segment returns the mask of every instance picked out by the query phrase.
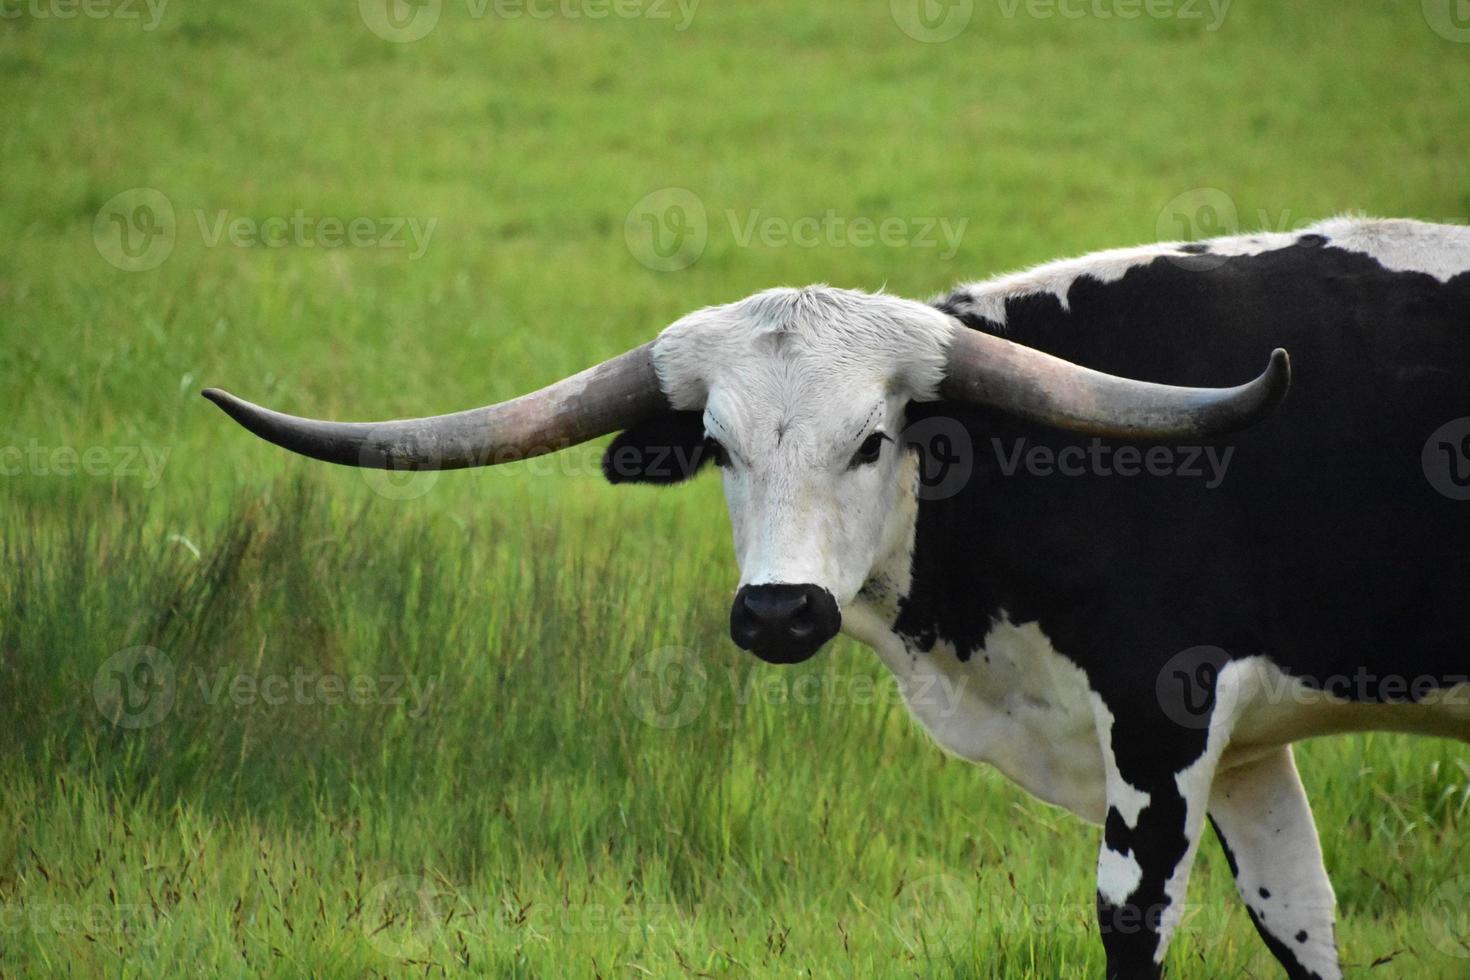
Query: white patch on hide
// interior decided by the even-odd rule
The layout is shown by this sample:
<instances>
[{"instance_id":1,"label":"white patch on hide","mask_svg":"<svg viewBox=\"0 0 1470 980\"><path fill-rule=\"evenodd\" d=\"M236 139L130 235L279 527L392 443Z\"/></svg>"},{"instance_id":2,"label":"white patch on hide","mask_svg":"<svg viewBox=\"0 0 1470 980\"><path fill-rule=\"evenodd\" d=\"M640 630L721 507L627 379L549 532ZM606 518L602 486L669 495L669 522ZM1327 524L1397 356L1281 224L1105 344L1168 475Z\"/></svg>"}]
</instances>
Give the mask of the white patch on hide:
<instances>
[{"instance_id":1,"label":"white patch on hide","mask_svg":"<svg viewBox=\"0 0 1470 980\"><path fill-rule=\"evenodd\" d=\"M1097 889L1100 896L1114 906L1121 906L1128 903L1142 881L1142 870L1131 854L1120 854L1105 846L1100 850L1097 873Z\"/></svg>"}]
</instances>

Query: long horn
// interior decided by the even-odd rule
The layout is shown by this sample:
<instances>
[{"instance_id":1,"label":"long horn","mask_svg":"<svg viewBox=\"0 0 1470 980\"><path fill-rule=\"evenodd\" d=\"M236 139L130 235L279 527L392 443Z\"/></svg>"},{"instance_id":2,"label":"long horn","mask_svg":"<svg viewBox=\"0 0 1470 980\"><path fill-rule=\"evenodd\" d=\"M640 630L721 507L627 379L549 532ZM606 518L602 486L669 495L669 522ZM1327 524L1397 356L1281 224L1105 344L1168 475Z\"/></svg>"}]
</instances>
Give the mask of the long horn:
<instances>
[{"instance_id":1,"label":"long horn","mask_svg":"<svg viewBox=\"0 0 1470 980\"><path fill-rule=\"evenodd\" d=\"M447 470L509 462L557 451L629 426L669 407L656 376L650 342L545 388L510 401L450 415L376 423L337 423L300 418L268 410L217 389L204 390L203 395L257 436L302 455L342 465L395 470Z\"/></svg>"},{"instance_id":2,"label":"long horn","mask_svg":"<svg viewBox=\"0 0 1470 980\"><path fill-rule=\"evenodd\" d=\"M1275 349L1263 374L1246 384L1229 388L1179 387L1127 379L1086 368L1029 347L971 329L957 327L949 349L947 374L940 391L944 398L992 405L1033 421L1100 436L1166 439L1218 435L1252 426L1271 412L1286 397L1292 373L1287 351Z\"/></svg>"}]
</instances>

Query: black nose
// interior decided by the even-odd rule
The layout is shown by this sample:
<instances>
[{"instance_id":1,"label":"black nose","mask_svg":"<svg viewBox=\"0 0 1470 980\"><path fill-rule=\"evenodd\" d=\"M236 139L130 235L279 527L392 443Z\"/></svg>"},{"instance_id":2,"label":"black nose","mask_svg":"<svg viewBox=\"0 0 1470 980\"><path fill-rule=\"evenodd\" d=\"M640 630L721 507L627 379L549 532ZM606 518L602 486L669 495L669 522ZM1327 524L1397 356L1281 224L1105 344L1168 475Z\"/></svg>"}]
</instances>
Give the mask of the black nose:
<instances>
[{"instance_id":1,"label":"black nose","mask_svg":"<svg viewBox=\"0 0 1470 980\"><path fill-rule=\"evenodd\" d=\"M809 658L837 633L841 624L841 614L835 599L824 589L811 585L782 585L744 586L736 595L731 614L731 632L733 640L742 648L751 651L767 662L781 664L799 663Z\"/></svg>"}]
</instances>

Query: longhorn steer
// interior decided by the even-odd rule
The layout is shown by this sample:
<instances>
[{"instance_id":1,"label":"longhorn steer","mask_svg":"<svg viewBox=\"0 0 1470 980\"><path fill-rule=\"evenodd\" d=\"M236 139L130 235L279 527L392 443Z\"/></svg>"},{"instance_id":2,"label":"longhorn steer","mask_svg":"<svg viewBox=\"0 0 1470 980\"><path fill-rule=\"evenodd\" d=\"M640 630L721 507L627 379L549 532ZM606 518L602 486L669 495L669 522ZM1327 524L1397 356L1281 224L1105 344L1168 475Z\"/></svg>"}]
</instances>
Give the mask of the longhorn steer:
<instances>
[{"instance_id":1,"label":"longhorn steer","mask_svg":"<svg viewBox=\"0 0 1470 980\"><path fill-rule=\"evenodd\" d=\"M603 459L612 482L678 482L712 460L722 468L741 576L730 620L734 641L772 663L806 660L841 628L872 647L912 693L943 679L957 703L913 699L912 713L947 751L994 765L1033 794L1103 826L1096 901L1110 978L1157 978L1207 816L1219 835L1254 923L1290 977L1339 978L1331 888L1290 745L1304 737L1374 728L1470 739L1470 287L1470 228L1338 218L1305 231L1103 252L962 288L932 305L823 287L773 291L685 316L651 343L523 399L455 416L352 426L281 416L214 390L205 394L256 434L300 453L349 465L447 469L527 457L622 429ZM1298 370L1289 400L1286 356L1279 349L1260 378L1234 389L1276 347L1290 348Z\"/></svg>"}]
</instances>

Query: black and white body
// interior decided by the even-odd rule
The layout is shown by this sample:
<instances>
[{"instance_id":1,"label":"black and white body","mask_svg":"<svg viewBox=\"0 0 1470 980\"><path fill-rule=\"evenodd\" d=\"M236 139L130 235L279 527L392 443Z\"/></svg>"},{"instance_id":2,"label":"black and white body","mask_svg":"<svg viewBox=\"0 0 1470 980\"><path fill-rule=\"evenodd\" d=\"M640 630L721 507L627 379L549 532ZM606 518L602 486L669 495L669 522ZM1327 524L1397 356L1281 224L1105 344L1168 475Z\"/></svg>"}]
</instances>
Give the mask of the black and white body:
<instances>
[{"instance_id":1,"label":"black and white body","mask_svg":"<svg viewBox=\"0 0 1470 980\"><path fill-rule=\"evenodd\" d=\"M913 715L947 752L994 765L1032 794L1103 826L1096 890L1110 978L1157 978L1207 820L1219 835L1254 923L1290 977L1340 978L1331 888L1290 745L1304 737L1363 730L1415 732L1470 741L1470 233L1468 228L1345 217L1302 231L1105 252L963 287L933 304L822 287L775 290L683 317L650 344L521 400L457 415L373 425L317 422L275 414L217 391L206 393L251 431L300 453L349 465L450 468L521 458L621 429L604 458L612 482L678 483L713 461L722 471L741 577L730 617L734 641L774 664L803 661L842 630L870 646L911 692L942 678L955 698L911 703Z\"/></svg>"}]
</instances>

